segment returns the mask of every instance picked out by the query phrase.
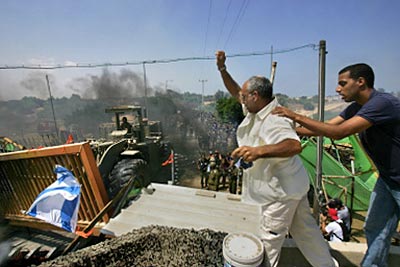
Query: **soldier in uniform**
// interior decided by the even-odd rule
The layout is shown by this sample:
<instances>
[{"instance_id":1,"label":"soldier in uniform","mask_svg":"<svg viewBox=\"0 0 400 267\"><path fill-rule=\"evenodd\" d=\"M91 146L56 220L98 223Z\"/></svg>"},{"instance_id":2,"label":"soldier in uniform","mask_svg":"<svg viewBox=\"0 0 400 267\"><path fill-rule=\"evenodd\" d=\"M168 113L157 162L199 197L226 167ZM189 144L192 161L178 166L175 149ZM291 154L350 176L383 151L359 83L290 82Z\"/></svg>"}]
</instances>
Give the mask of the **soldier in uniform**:
<instances>
[{"instance_id":1,"label":"soldier in uniform","mask_svg":"<svg viewBox=\"0 0 400 267\"><path fill-rule=\"evenodd\" d=\"M221 175L219 168L217 165L217 160L215 156L214 158L214 155L210 157L209 165L210 169L210 170L208 182L209 189L217 191L219 190L219 182Z\"/></svg>"},{"instance_id":2,"label":"soldier in uniform","mask_svg":"<svg viewBox=\"0 0 400 267\"><path fill-rule=\"evenodd\" d=\"M204 188L208 186L208 175L207 170L208 164L208 160L204 154L202 154L200 160L199 158L197 166L201 174L201 188Z\"/></svg>"},{"instance_id":3,"label":"soldier in uniform","mask_svg":"<svg viewBox=\"0 0 400 267\"><path fill-rule=\"evenodd\" d=\"M232 169L233 171L232 167L234 163L230 153L229 153L224 156L222 156L221 166L222 176L222 187L225 188L227 181L229 186L230 185L231 175Z\"/></svg>"},{"instance_id":4,"label":"soldier in uniform","mask_svg":"<svg viewBox=\"0 0 400 267\"><path fill-rule=\"evenodd\" d=\"M229 192L232 194L236 194L237 192L237 185L239 170L235 165L231 165L228 170L229 188Z\"/></svg>"},{"instance_id":5,"label":"soldier in uniform","mask_svg":"<svg viewBox=\"0 0 400 267\"><path fill-rule=\"evenodd\" d=\"M222 179L222 181L221 183L223 188L227 187L226 186L227 177L229 180L229 169L231 165L231 161L230 163L231 158L229 153L225 156L221 154L221 160L220 167Z\"/></svg>"}]
</instances>

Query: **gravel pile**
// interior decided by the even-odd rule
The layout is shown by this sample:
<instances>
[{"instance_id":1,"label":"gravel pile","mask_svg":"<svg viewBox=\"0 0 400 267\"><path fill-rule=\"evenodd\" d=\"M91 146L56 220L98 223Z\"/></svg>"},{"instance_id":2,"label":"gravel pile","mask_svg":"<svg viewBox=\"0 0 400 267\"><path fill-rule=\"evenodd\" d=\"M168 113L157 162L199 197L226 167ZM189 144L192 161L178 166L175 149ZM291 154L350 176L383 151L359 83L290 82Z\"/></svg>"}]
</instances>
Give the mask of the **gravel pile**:
<instances>
[{"instance_id":1,"label":"gravel pile","mask_svg":"<svg viewBox=\"0 0 400 267\"><path fill-rule=\"evenodd\" d=\"M135 266L139 267L160 266L223 266L222 246L223 240L227 233L214 231L207 229L201 230L183 229L161 226L148 226L131 232L119 237L104 241L100 243L60 257L48 262L43 263L39 266Z\"/></svg>"}]
</instances>

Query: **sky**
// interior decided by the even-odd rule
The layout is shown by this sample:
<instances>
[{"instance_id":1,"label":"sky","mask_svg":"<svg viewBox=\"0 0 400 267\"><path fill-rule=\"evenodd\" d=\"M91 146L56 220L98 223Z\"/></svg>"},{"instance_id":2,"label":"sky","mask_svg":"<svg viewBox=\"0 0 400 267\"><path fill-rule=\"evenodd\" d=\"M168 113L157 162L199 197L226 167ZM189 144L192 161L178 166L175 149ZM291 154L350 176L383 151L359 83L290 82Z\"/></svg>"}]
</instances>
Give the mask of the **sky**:
<instances>
[{"instance_id":1,"label":"sky","mask_svg":"<svg viewBox=\"0 0 400 267\"><path fill-rule=\"evenodd\" d=\"M228 71L240 85L253 75L270 76L271 60L278 62L273 91L293 97L300 96L312 96L318 94L319 46L320 40L325 40L327 49L326 64L325 95L335 95L338 70L350 64L363 62L372 66L376 75L375 87L391 91L399 91L400 48L400 0L339 0L335 1L289 0L84 0L77 1L45 0L32 1L26 0L0 0L0 100L20 99L26 95L45 99L49 97L46 79L47 74L53 98L60 98L78 94L84 97L93 97L88 90L94 81L104 81L100 78L107 74L117 80L123 80L127 73L141 79L146 75L146 86L155 90L170 89L180 92L189 92L210 95L220 90L225 90L214 60L215 50L225 50L228 57L226 63ZM73 66L77 64L83 66L100 64L95 68L64 68L49 70L16 69L8 67L35 66ZM128 62L135 64L103 67L106 63L119 64ZM169 63L142 63L173 60ZM136 86L126 81L125 86ZM276 53L302 47L289 52Z\"/></svg>"}]
</instances>

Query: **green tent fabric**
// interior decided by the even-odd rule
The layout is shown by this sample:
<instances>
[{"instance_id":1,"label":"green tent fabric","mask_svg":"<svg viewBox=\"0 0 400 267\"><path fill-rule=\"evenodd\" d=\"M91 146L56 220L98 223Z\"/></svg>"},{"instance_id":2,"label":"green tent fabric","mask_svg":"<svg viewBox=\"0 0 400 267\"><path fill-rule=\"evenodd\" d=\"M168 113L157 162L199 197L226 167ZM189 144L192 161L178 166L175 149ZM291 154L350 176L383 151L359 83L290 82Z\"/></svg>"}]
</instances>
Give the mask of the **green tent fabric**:
<instances>
[{"instance_id":1,"label":"green tent fabric","mask_svg":"<svg viewBox=\"0 0 400 267\"><path fill-rule=\"evenodd\" d=\"M357 136L356 135L333 142L328 138L324 138L324 148L322 163L323 188L328 196L332 198L338 197L345 201L347 206L359 211L368 209L370 195L374 187L378 175L375 167L364 151ZM302 140L303 151L300 156L309 175L311 185L314 187L316 171L316 165L317 145L315 139L311 138ZM344 164L344 159L340 157L338 146L351 150L354 155L354 167L355 175L352 174L350 166L346 167ZM352 177L354 177L354 198L351 197L352 187ZM327 146L332 151L330 151L335 157L328 153Z\"/></svg>"},{"instance_id":2,"label":"green tent fabric","mask_svg":"<svg viewBox=\"0 0 400 267\"><path fill-rule=\"evenodd\" d=\"M9 143L8 142L5 146L5 151L8 152L13 152L15 150L15 146L13 144Z\"/></svg>"}]
</instances>

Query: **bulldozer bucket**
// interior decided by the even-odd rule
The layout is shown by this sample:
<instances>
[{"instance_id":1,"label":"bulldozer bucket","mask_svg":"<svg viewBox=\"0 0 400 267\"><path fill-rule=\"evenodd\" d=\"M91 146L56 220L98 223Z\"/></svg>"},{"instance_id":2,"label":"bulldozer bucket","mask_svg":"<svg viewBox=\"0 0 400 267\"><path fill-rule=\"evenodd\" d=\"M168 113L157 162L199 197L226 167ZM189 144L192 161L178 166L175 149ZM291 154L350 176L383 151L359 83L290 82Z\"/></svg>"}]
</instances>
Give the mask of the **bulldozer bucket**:
<instances>
[{"instance_id":1,"label":"bulldozer bucket","mask_svg":"<svg viewBox=\"0 0 400 267\"><path fill-rule=\"evenodd\" d=\"M81 185L81 198L78 216L78 226L84 227L90 223L109 201L100 172L96 164L94 156L89 144L86 142L74 144L64 145L39 149L26 150L22 151L0 154L0 212L11 224L25 226L54 229L54 226L46 223L24 214L24 211L28 210L30 206L42 191L56 180L56 176L53 171L56 164L63 166L71 171ZM95 228L99 228L109 221L109 215L105 214Z\"/></svg>"}]
</instances>

